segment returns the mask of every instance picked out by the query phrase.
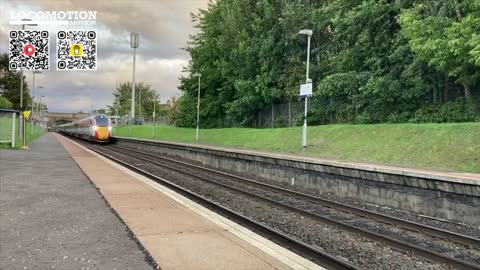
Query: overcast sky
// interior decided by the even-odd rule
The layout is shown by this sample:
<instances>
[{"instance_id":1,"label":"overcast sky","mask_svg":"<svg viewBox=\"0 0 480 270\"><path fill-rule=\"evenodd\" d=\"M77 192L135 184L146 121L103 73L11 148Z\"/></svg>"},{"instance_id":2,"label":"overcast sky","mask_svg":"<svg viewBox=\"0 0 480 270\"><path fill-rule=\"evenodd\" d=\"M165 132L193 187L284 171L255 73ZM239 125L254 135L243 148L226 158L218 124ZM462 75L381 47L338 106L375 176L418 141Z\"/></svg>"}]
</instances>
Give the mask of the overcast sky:
<instances>
[{"instance_id":1,"label":"overcast sky","mask_svg":"<svg viewBox=\"0 0 480 270\"><path fill-rule=\"evenodd\" d=\"M97 11L97 18L96 25L88 27L78 26L64 26L44 25L26 28L33 30L48 30L53 38L60 29L71 30L83 30L92 29L97 31L98 51L98 62L96 71L56 71L55 61L51 61L50 70L36 75L36 85L45 87L41 90L50 111L65 112L89 111L92 105L96 108L104 108L113 102L113 92L116 84L132 80L132 51L129 41L129 32L140 32L140 47L137 51L136 81L150 84L162 98L162 102L179 93L178 88L178 79L182 74L182 69L188 64L189 56L185 51L180 49L186 45L189 35L195 31L189 14L207 6L209 0L45 0L0 0L0 53L8 53L9 30L21 30L21 26L9 24L11 11L78 11L82 10ZM32 72L24 72L30 87L32 82ZM57 59L52 57L56 50L55 45L51 38L51 60Z\"/></svg>"}]
</instances>

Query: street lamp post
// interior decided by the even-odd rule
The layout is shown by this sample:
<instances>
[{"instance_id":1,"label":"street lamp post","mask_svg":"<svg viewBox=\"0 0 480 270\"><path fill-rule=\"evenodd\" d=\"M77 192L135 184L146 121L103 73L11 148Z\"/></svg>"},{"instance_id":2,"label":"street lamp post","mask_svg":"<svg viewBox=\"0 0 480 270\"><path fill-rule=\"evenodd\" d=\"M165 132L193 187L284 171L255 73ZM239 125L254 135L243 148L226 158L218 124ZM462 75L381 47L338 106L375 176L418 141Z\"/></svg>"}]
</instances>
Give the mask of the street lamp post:
<instances>
[{"instance_id":1,"label":"street lamp post","mask_svg":"<svg viewBox=\"0 0 480 270\"><path fill-rule=\"evenodd\" d=\"M154 106L153 110L154 108L153 115L153 120L155 126L156 123L156 106L157 100L157 96L155 93L154 100Z\"/></svg>"},{"instance_id":2,"label":"street lamp post","mask_svg":"<svg viewBox=\"0 0 480 270\"><path fill-rule=\"evenodd\" d=\"M131 33L130 40L130 44L133 49L133 66L132 85L131 104L131 119L134 124L135 120L135 70L136 54L136 50L139 46L139 34L137 33Z\"/></svg>"},{"instance_id":3,"label":"street lamp post","mask_svg":"<svg viewBox=\"0 0 480 270\"><path fill-rule=\"evenodd\" d=\"M20 110L19 123L20 121L19 128L19 133L21 137L22 135L22 145L25 146L26 144L26 139L24 129L25 129L24 124L23 109L23 90L24 82L23 69L24 67L22 65L21 69L20 92ZM25 30L25 26L37 26L37 24L30 24L26 23L28 24L22 24L22 31ZM22 21L31 21L31 19L22 19Z\"/></svg>"},{"instance_id":4,"label":"street lamp post","mask_svg":"<svg viewBox=\"0 0 480 270\"><path fill-rule=\"evenodd\" d=\"M42 128L46 128L44 126L44 115L43 117L44 107L42 102L42 98L46 96L40 96L40 102L39 106L40 105L39 109L40 121L42 124Z\"/></svg>"},{"instance_id":5,"label":"street lamp post","mask_svg":"<svg viewBox=\"0 0 480 270\"><path fill-rule=\"evenodd\" d=\"M34 113L35 103L35 74L41 74L41 72L39 71L33 71L33 76L32 74L33 79L32 86L32 97L31 114L31 133L33 133L34 125L34 117L35 111Z\"/></svg>"},{"instance_id":6,"label":"street lamp post","mask_svg":"<svg viewBox=\"0 0 480 270\"><path fill-rule=\"evenodd\" d=\"M299 32L299 34L308 36L307 60L306 75L306 82L307 84L311 82L310 78L309 77L309 70L310 54L310 50L311 36L313 35L313 31L308 29L304 29ZM305 104L304 121L302 137L302 150L306 152L307 146L307 122L308 102L308 95L306 95L305 98Z\"/></svg>"},{"instance_id":7,"label":"street lamp post","mask_svg":"<svg viewBox=\"0 0 480 270\"><path fill-rule=\"evenodd\" d=\"M154 100L153 117L153 138L155 138L155 134L156 122L156 108L157 98L157 94L154 95Z\"/></svg>"},{"instance_id":8,"label":"street lamp post","mask_svg":"<svg viewBox=\"0 0 480 270\"><path fill-rule=\"evenodd\" d=\"M197 118L196 135L196 140L198 143L199 139L199 123L200 119L199 115L200 107L200 99L201 81L201 76L203 76L199 73L195 73L194 76L194 77L198 77L198 83L197 100Z\"/></svg>"},{"instance_id":9,"label":"street lamp post","mask_svg":"<svg viewBox=\"0 0 480 270\"><path fill-rule=\"evenodd\" d=\"M139 92L139 117L140 121L142 121L142 90L140 87Z\"/></svg>"},{"instance_id":10,"label":"street lamp post","mask_svg":"<svg viewBox=\"0 0 480 270\"><path fill-rule=\"evenodd\" d=\"M37 98L39 98L40 94L40 89L41 89L45 88L42 86L38 86L37 88L36 86L37 92ZM40 105L36 104L36 113L38 117L39 115L39 106Z\"/></svg>"}]
</instances>

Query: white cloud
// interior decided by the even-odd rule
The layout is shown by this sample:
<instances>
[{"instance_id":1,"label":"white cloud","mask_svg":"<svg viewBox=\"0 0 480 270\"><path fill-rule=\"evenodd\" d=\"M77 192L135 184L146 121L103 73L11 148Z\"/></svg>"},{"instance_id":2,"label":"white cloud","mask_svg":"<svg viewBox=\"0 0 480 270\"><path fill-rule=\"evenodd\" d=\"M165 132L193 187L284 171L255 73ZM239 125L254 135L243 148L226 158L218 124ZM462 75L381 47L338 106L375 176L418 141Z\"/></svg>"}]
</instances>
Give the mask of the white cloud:
<instances>
[{"instance_id":1,"label":"white cloud","mask_svg":"<svg viewBox=\"0 0 480 270\"><path fill-rule=\"evenodd\" d=\"M141 81L151 85L161 95L164 102L170 97L178 94L178 80L184 67L188 64L189 56L179 48L185 46L189 35L195 31L193 24L190 19L190 13L207 6L208 0L138 0L134 1L128 0L105 1L91 0L0 0L0 53L8 52L8 31L20 27L8 25L11 10L97 10L97 24L94 28L97 32L98 46L98 62L97 71L67 71L63 72L55 70L55 58L51 57L52 62L51 70L37 76L37 84L46 87L41 90L50 109L56 111L72 112L81 110L88 111L93 104L95 108L101 108L113 101L112 93L116 84L132 80L132 50L129 45L129 33L135 31L141 33L141 40L140 47L137 51L136 78L137 83ZM53 35L61 28L49 26L39 26L35 29L49 30ZM26 72L27 82L31 85L31 75ZM52 39L52 54L56 53Z\"/></svg>"}]
</instances>

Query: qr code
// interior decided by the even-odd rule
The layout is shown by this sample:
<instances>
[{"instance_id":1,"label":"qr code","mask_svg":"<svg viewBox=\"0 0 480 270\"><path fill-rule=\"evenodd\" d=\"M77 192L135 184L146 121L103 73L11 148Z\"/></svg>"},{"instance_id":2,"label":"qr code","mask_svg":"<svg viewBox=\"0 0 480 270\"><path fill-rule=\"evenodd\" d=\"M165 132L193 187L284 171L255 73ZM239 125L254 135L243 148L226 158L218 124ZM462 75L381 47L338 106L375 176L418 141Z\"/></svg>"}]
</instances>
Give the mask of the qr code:
<instances>
[{"instance_id":1,"label":"qr code","mask_svg":"<svg viewBox=\"0 0 480 270\"><path fill-rule=\"evenodd\" d=\"M30 31L22 30L20 31L10 31L9 48L9 70L49 70L49 31Z\"/></svg>"},{"instance_id":2,"label":"qr code","mask_svg":"<svg viewBox=\"0 0 480 270\"><path fill-rule=\"evenodd\" d=\"M57 34L57 70L97 70L97 40L95 31L59 31Z\"/></svg>"}]
</instances>

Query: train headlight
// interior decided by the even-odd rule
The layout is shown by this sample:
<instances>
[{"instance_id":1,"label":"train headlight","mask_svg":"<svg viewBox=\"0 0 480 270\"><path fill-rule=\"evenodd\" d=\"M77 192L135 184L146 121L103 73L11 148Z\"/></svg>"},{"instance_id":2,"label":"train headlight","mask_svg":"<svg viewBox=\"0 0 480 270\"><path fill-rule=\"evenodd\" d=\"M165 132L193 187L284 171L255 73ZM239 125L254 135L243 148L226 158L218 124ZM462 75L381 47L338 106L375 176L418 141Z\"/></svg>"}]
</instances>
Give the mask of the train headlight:
<instances>
[{"instance_id":1,"label":"train headlight","mask_svg":"<svg viewBox=\"0 0 480 270\"><path fill-rule=\"evenodd\" d=\"M97 131L98 129L98 127L97 126L93 126L94 131Z\"/></svg>"},{"instance_id":2,"label":"train headlight","mask_svg":"<svg viewBox=\"0 0 480 270\"><path fill-rule=\"evenodd\" d=\"M108 129L110 131L112 131L112 126L109 126Z\"/></svg>"}]
</instances>

